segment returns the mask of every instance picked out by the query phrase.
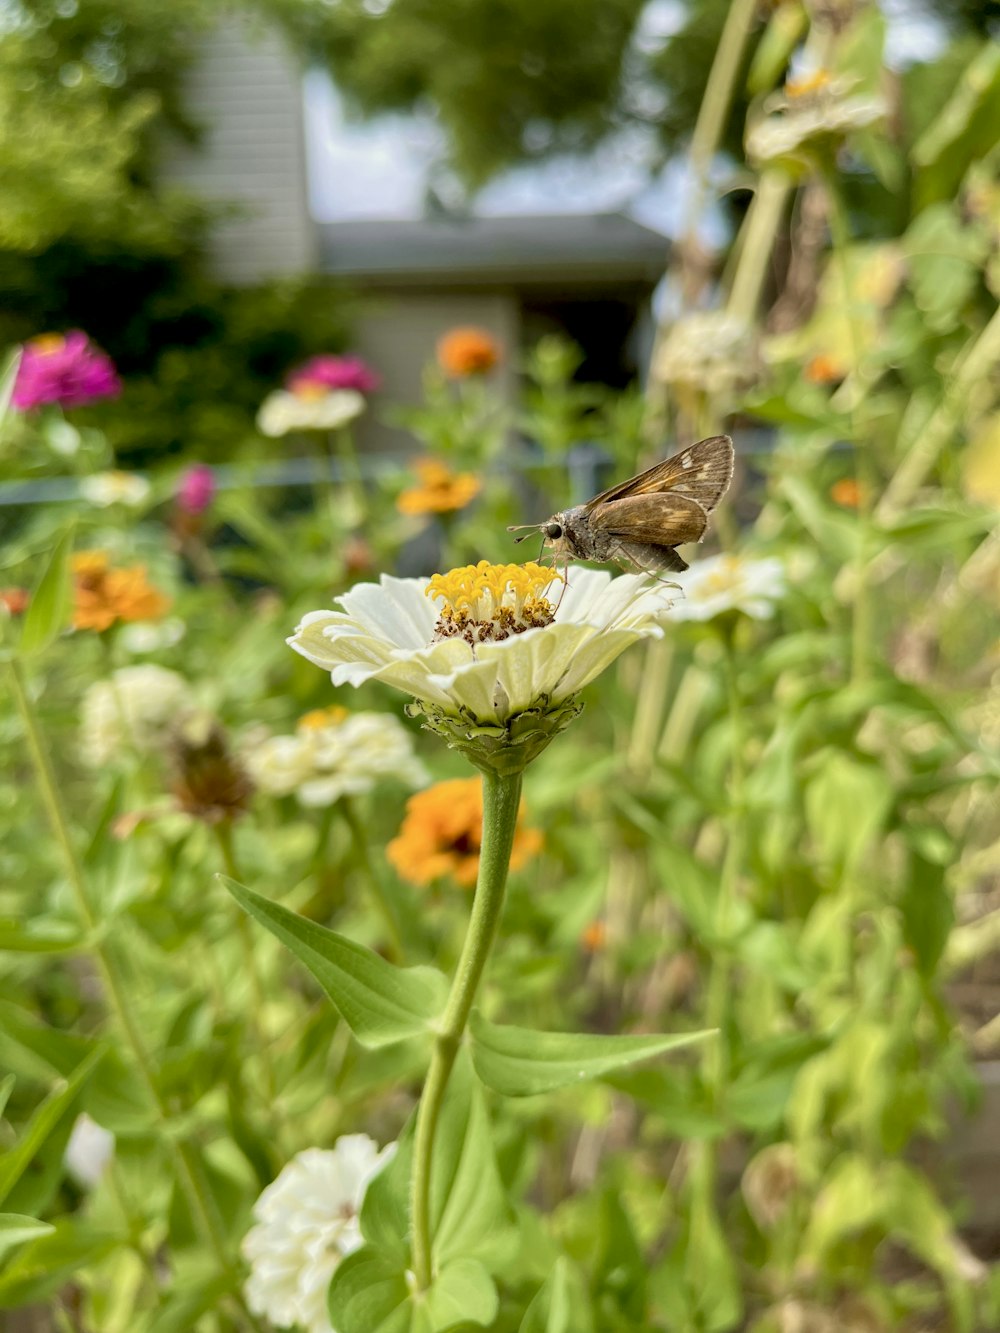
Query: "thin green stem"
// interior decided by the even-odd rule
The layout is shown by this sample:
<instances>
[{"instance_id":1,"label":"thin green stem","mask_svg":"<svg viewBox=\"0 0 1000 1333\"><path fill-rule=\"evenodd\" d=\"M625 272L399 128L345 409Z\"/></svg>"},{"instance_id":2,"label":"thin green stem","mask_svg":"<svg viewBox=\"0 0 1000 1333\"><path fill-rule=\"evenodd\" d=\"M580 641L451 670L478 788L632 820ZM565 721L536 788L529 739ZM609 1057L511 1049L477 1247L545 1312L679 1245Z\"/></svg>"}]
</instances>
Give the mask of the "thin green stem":
<instances>
[{"instance_id":1,"label":"thin green stem","mask_svg":"<svg viewBox=\"0 0 1000 1333\"><path fill-rule=\"evenodd\" d=\"M750 326L754 322L775 240L792 187L791 179L781 168L771 168L762 173L740 234L738 256L726 308L728 314Z\"/></svg>"},{"instance_id":2,"label":"thin green stem","mask_svg":"<svg viewBox=\"0 0 1000 1333\"><path fill-rule=\"evenodd\" d=\"M851 680L857 682L867 675L871 657L871 643L874 630L873 607L868 571L872 534L872 513L877 480L869 448L858 437L854 408L857 398L853 394L848 403L858 500L857 514L858 534L854 568L855 581L851 628ZM854 312L855 292L850 266L850 233L834 171L830 169L825 174L830 232L834 259L840 279L844 316L847 326L855 377L863 387L865 381L863 341L859 333Z\"/></svg>"},{"instance_id":3,"label":"thin green stem","mask_svg":"<svg viewBox=\"0 0 1000 1333\"><path fill-rule=\"evenodd\" d=\"M398 962L403 958L404 950L399 925L393 908L386 894L385 889L372 861L368 841L354 805L348 797L341 797L338 806L348 826L355 853L367 879L370 892L385 926L387 941L386 951L391 961Z\"/></svg>"},{"instance_id":4,"label":"thin green stem","mask_svg":"<svg viewBox=\"0 0 1000 1333\"><path fill-rule=\"evenodd\" d=\"M504 776L483 772L483 832L477 885L468 929L436 1040L417 1115L411 1188L412 1266L418 1289L427 1290L433 1278L430 1194L434 1144L443 1100L475 996L495 938L500 919L521 794L522 774Z\"/></svg>"},{"instance_id":5,"label":"thin green stem","mask_svg":"<svg viewBox=\"0 0 1000 1333\"><path fill-rule=\"evenodd\" d=\"M37 721L20 662L16 658L8 664L8 674L15 702L22 719L28 750L35 769L43 805L64 862L68 881L78 913L90 937L89 946L102 984L107 1003L126 1040L158 1117L165 1127L170 1115L158 1086L153 1062L127 997L124 981L116 957L100 933L98 916L91 901L80 858L74 846L55 775ZM193 1216L222 1271L232 1272L222 1220L201 1171L201 1164L189 1146L165 1132L164 1139L174 1153L177 1175Z\"/></svg>"},{"instance_id":6,"label":"thin green stem","mask_svg":"<svg viewBox=\"0 0 1000 1333\"><path fill-rule=\"evenodd\" d=\"M245 971L249 982L253 1012L250 1023L255 1045L260 1057L264 1074L268 1107L273 1118L277 1119L277 1081L271 1057L270 1041L264 1027L266 994L260 972L252 928L248 916L241 910L237 910L236 917ZM213 826L225 872L231 879L242 882L234 849L231 820L223 820Z\"/></svg>"}]
</instances>

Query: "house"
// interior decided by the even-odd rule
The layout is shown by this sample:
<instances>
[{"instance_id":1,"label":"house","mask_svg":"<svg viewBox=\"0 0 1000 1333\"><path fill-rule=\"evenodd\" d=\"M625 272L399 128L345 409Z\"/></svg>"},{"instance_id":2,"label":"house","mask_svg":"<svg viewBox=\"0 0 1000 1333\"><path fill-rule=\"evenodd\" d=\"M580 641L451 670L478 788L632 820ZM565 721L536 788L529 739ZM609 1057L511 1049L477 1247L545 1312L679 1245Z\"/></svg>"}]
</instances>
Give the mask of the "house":
<instances>
[{"instance_id":1,"label":"house","mask_svg":"<svg viewBox=\"0 0 1000 1333\"><path fill-rule=\"evenodd\" d=\"M505 387L513 393L518 352L546 331L563 330L584 348L586 377L622 385L645 363L652 334L651 295L667 261L666 237L619 212L503 216L453 215L441 210L423 217L373 217L317 222L310 212L310 159L300 64L277 30L248 19L228 18L212 31L187 76L187 107L204 131L198 145L172 148L163 168L170 181L231 207L213 238L212 261L219 275L238 284L313 269L343 279L360 296L355 349L380 370L384 403L413 403L419 398L421 373L439 335L455 325L473 324L491 331L508 350ZM369 424L366 446L383 447L400 442L397 431Z\"/></svg>"}]
</instances>

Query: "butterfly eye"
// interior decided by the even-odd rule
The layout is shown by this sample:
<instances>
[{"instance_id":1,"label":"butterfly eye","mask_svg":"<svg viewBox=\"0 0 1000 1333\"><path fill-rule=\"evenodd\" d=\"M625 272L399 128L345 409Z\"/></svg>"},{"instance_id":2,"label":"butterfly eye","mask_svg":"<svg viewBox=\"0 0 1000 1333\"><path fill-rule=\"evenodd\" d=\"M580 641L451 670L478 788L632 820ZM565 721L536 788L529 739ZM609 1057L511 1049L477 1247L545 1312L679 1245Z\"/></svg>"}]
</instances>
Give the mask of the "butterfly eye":
<instances>
[{"instance_id":1,"label":"butterfly eye","mask_svg":"<svg viewBox=\"0 0 1000 1333\"><path fill-rule=\"evenodd\" d=\"M551 539L559 539L563 534L563 530L561 525L557 523L548 523L543 529L545 537Z\"/></svg>"}]
</instances>

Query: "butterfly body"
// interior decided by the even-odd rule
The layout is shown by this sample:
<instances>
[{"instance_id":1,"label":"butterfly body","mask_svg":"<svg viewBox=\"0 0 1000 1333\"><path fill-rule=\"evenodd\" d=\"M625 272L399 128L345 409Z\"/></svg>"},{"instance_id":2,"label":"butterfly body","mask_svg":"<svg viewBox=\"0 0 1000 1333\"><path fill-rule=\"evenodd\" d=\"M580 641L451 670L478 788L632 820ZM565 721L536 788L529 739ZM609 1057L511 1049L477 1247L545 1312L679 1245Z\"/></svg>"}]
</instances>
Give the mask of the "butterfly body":
<instances>
[{"instance_id":1,"label":"butterfly body","mask_svg":"<svg viewBox=\"0 0 1000 1333\"><path fill-rule=\"evenodd\" d=\"M614 561L644 572L681 571L688 567L675 547L703 539L710 515L731 481L734 463L732 440L727 436L714 436L692 445L642 473L612 487L585 504L554 514L542 524L530 525L541 532L553 562L565 566L571 559Z\"/></svg>"}]
</instances>

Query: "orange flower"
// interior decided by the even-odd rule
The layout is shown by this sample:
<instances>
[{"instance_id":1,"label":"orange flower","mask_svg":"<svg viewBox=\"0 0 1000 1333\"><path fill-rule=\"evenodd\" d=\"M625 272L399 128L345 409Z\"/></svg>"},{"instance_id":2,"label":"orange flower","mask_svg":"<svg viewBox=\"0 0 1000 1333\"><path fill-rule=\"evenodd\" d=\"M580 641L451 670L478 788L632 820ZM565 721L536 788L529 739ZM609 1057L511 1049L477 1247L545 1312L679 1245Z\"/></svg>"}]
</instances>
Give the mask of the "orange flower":
<instances>
[{"instance_id":1,"label":"orange flower","mask_svg":"<svg viewBox=\"0 0 1000 1333\"><path fill-rule=\"evenodd\" d=\"M599 919L595 919L586 925L581 933L580 944L585 952L593 954L599 952L605 947L607 940L607 928L605 922Z\"/></svg>"},{"instance_id":2,"label":"orange flower","mask_svg":"<svg viewBox=\"0 0 1000 1333\"><path fill-rule=\"evenodd\" d=\"M808 382L821 385L839 382L846 378L847 370L843 362L835 356L830 354L820 353L811 358L804 369L804 377Z\"/></svg>"},{"instance_id":3,"label":"orange flower","mask_svg":"<svg viewBox=\"0 0 1000 1333\"><path fill-rule=\"evenodd\" d=\"M0 589L0 605L6 608L7 613L12 616L21 615L26 611L30 601L30 594L28 590L20 587L13 586Z\"/></svg>"},{"instance_id":4,"label":"orange flower","mask_svg":"<svg viewBox=\"0 0 1000 1333\"><path fill-rule=\"evenodd\" d=\"M481 484L472 473L453 473L441 460L426 459L415 462L415 468L421 483L402 492L395 503L399 512L408 515L449 512L464 508L480 492Z\"/></svg>"},{"instance_id":5,"label":"orange flower","mask_svg":"<svg viewBox=\"0 0 1000 1333\"><path fill-rule=\"evenodd\" d=\"M448 376L455 378L465 378L473 375L486 374L496 366L500 359L500 346L490 333L480 328L472 327L459 327L448 332L438 342L436 351L439 365Z\"/></svg>"},{"instance_id":6,"label":"orange flower","mask_svg":"<svg viewBox=\"0 0 1000 1333\"><path fill-rule=\"evenodd\" d=\"M408 800L404 819L398 835L387 846L387 857L403 880L418 886L425 886L440 878L449 877L462 887L473 887L476 881L482 836L483 809L481 779L475 777L444 781L417 793ZM522 801L510 863L512 871L518 869L541 850L544 838L539 830L522 828L520 821L525 806Z\"/></svg>"},{"instance_id":7,"label":"orange flower","mask_svg":"<svg viewBox=\"0 0 1000 1333\"><path fill-rule=\"evenodd\" d=\"M73 623L75 628L103 631L119 621L137 621L161 618L170 607L170 599L147 582L145 566L110 568L106 553L99 551L78 552L72 559L75 578L75 600Z\"/></svg>"},{"instance_id":8,"label":"orange flower","mask_svg":"<svg viewBox=\"0 0 1000 1333\"><path fill-rule=\"evenodd\" d=\"M862 497L862 492L859 484L854 478L844 478L834 483L830 491L830 497L834 503L847 508L858 508Z\"/></svg>"}]
</instances>

